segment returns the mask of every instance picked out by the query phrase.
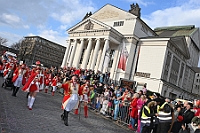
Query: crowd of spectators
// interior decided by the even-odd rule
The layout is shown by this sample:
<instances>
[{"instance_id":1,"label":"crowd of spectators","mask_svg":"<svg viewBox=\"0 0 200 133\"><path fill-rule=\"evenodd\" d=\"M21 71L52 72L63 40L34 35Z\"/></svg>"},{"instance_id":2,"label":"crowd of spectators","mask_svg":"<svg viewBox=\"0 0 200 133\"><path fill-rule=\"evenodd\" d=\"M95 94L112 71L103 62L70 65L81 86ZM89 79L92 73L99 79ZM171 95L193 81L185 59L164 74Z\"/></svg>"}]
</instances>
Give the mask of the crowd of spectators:
<instances>
[{"instance_id":1,"label":"crowd of spectators","mask_svg":"<svg viewBox=\"0 0 200 133\"><path fill-rule=\"evenodd\" d=\"M114 83L110 78L110 74L108 73L95 72L92 70L85 70L67 67L63 68L57 68L53 67L49 68L43 68L43 72L47 72L51 74L53 79L56 75L58 78L58 82L62 84L63 83L70 80L73 75L77 76L81 85L89 82L90 86L89 101L90 109L95 111L113 120L122 125L127 125L129 129L139 133L200 133L200 100L195 100L191 102L186 100L183 104L181 101L176 101L176 104L172 104L172 102L170 99L162 97L159 93L154 93L151 95L147 95L147 89L145 84L143 89L138 92L135 92L135 89L128 86L121 86ZM0 63L0 69L3 63Z\"/></svg>"}]
</instances>

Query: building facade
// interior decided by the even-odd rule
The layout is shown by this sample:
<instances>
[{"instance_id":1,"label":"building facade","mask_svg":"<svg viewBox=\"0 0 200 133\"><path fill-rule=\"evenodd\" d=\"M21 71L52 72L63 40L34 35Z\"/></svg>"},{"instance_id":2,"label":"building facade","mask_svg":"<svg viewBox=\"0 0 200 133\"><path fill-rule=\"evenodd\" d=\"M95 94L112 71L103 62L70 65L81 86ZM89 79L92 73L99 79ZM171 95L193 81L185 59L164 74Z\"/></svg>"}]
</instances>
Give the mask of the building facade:
<instances>
[{"instance_id":1,"label":"building facade","mask_svg":"<svg viewBox=\"0 0 200 133\"><path fill-rule=\"evenodd\" d=\"M148 89L152 91L161 93L161 95L174 99L178 97L187 99L191 99L200 94L194 94L193 85L195 76L195 72L191 67L197 67L198 63L200 40L199 28L195 28L195 26L171 27L163 27L152 30L144 21L140 19L140 9L138 5L132 4L130 11L125 11L109 4L107 4L93 14L90 13L85 16L83 20L68 30L69 37L67 46L62 64L62 67L71 67L95 70L103 73L110 72L110 79L114 81L118 81L122 78L136 81L138 89L145 84L147 84ZM124 63L122 67L120 63Z\"/></svg>"},{"instance_id":2,"label":"building facade","mask_svg":"<svg viewBox=\"0 0 200 133\"><path fill-rule=\"evenodd\" d=\"M137 70L136 74L134 79L140 83L140 85L147 83L149 88L153 91L161 93L163 96L168 97L173 99L177 98L192 99L199 96L198 88L194 88L195 80L195 74L196 72L194 68L198 66L198 61L200 49L199 48L200 44L199 42L200 38L199 29L192 25L193 26L177 26L156 28L155 31L159 37L153 38L148 37L141 39L140 52L138 59ZM139 73L148 73L149 75L147 78ZM148 64L148 68L144 67ZM146 57L150 57L151 61L150 59Z\"/></svg>"},{"instance_id":3,"label":"building facade","mask_svg":"<svg viewBox=\"0 0 200 133\"><path fill-rule=\"evenodd\" d=\"M155 36L157 34L140 19L139 6L137 5L132 5L129 12L123 10L109 4L107 4L95 13L85 17L83 20L68 30L69 37L65 55L63 60L62 67L73 67L78 68L95 70L103 73L108 72L110 73L110 78L113 80L117 80L120 78L134 79L133 78L135 66L133 61L135 57L135 51L140 37ZM128 55L126 62L126 68L124 71L118 68L119 59L121 55L123 48L126 48Z\"/></svg>"},{"instance_id":4,"label":"building facade","mask_svg":"<svg viewBox=\"0 0 200 133\"><path fill-rule=\"evenodd\" d=\"M45 67L52 67L50 66L56 67L60 67L65 53L65 47L56 43L50 41L41 37L37 36L27 36L22 40L21 45L19 52L19 60L21 60L25 62L28 66L35 64L35 62L39 60Z\"/></svg>"}]
</instances>

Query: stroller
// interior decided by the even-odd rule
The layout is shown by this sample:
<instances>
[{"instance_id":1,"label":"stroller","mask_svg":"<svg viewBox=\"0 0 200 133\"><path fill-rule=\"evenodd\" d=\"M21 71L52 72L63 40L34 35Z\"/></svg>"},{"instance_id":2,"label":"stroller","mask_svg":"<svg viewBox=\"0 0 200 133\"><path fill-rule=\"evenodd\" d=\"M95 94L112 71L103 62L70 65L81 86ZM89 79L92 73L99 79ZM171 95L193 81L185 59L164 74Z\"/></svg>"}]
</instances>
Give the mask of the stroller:
<instances>
[{"instance_id":1,"label":"stroller","mask_svg":"<svg viewBox=\"0 0 200 133\"><path fill-rule=\"evenodd\" d=\"M13 84L12 80L13 76L13 70L12 70L8 72L7 76L4 77L5 80L4 81L2 85L2 87L6 89L7 87L11 87L12 90Z\"/></svg>"}]
</instances>

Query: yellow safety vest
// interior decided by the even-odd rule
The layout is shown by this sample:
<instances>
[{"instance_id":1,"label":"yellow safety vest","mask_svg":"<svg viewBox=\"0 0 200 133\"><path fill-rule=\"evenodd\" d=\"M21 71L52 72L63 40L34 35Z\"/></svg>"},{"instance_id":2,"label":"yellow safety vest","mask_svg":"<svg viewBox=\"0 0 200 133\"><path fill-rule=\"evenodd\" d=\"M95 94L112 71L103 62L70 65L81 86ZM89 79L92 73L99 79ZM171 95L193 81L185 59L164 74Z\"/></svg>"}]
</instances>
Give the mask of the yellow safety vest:
<instances>
[{"instance_id":1,"label":"yellow safety vest","mask_svg":"<svg viewBox=\"0 0 200 133\"><path fill-rule=\"evenodd\" d=\"M146 106L145 105L142 111L141 122L142 123L144 123L146 125L150 125L151 121L151 117L146 116L144 112L144 109L146 109L150 115L150 109Z\"/></svg>"}]
</instances>

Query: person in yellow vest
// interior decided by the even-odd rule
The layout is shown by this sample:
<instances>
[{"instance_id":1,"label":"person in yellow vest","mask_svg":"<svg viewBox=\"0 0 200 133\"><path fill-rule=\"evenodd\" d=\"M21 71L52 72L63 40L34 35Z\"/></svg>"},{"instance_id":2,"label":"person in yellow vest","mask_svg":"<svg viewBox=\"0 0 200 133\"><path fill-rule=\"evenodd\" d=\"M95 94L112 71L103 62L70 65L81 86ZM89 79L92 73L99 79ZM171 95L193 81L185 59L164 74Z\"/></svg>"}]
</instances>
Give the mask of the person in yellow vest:
<instances>
[{"instance_id":1,"label":"person in yellow vest","mask_svg":"<svg viewBox=\"0 0 200 133\"><path fill-rule=\"evenodd\" d=\"M170 101L167 97L165 100L165 103L161 105L160 109L159 110L158 115L159 123L157 129L157 133L170 133L174 122L174 111L170 103Z\"/></svg>"},{"instance_id":2,"label":"person in yellow vest","mask_svg":"<svg viewBox=\"0 0 200 133\"><path fill-rule=\"evenodd\" d=\"M140 129L141 133L150 133L151 131L151 127L149 126L153 123L151 123L151 118L158 115L156 114L158 113L154 113L153 109L156 103L154 102L156 101L149 101L151 102L147 102L143 107L141 113L141 119L140 117L141 121L141 127Z\"/></svg>"}]
</instances>

